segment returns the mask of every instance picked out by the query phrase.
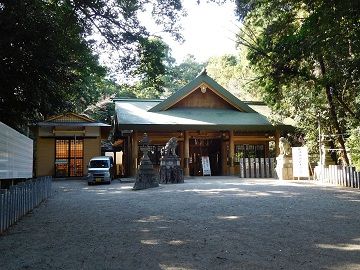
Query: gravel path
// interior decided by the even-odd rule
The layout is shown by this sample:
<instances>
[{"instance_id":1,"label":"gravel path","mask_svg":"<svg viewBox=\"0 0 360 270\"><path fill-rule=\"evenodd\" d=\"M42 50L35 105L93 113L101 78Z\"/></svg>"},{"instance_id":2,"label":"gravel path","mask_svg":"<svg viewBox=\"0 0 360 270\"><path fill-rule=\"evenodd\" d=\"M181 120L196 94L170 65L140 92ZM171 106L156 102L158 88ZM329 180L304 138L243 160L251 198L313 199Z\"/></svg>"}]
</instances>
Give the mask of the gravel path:
<instances>
[{"instance_id":1,"label":"gravel path","mask_svg":"<svg viewBox=\"0 0 360 270\"><path fill-rule=\"evenodd\" d=\"M163 185L158 188L132 192L133 183L121 183L115 180L111 185L89 186L83 181L54 181L54 194L50 199L24 218L4 235L0 237L0 269L9 269L170 269L174 270L217 269L360 269L360 191L356 190L317 185L308 181L250 180L227 177L187 178L185 184L171 185Z\"/></svg>"}]
</instances>

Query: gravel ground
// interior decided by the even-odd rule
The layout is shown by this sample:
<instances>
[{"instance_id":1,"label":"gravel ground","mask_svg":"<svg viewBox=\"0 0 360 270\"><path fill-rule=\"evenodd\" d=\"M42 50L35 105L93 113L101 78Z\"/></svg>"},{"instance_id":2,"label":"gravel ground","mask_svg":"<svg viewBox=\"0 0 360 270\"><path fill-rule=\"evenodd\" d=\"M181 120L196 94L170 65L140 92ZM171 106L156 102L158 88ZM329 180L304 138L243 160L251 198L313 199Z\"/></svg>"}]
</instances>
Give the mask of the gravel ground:
<instances>
[{"instance_id":1,"label":"gravel ground","mask_svg":"<svg viewBox=\"0 0 360 270\"><path fill-rule=\"evenodd\" d=\"M243 179L227 177L204 177L187 179L185 184L163 185L158 188L136 191L131 190L133 183L114 181L111 185L87 186L86 181L54 181L54 194L51 198L25 217L0 238L0 269L7 269L188 269L344 269L360 269L360 191L315 184L309 181L287 181L256 179Z\"/></svg>"}]
</instances>

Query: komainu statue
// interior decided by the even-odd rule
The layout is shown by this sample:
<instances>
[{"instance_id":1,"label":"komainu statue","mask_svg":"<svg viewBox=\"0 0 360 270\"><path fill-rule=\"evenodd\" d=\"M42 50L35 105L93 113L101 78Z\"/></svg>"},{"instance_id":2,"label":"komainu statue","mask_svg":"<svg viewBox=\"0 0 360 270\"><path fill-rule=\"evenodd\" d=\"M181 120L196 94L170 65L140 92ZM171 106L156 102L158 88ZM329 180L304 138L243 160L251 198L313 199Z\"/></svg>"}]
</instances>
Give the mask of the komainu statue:
<instances>
[{"instance_id":1,"label":"komainu statue","mask_svg":"<svg viewBox=\"0 0 360 270\"><path fill-rule=\"evenodd\" d=\"M176 137L172 137L161 150L161 155L164 157L172 156L177 157L175 150L176 150L177 144L177 139Z\"/></svg>"},{"instance_id":2,"label":"komainu statue","mask_svg":"<svg viewBox=\"0 0 360 270\"><path fill-rule=\"evenodd\" d=\"M280 137L279 142L279 148L280 152L278 157L276 159L276 166L275 170L279 179L284 180L289 180L293 179L292 156L292 150L291 146L289 142L286 138L282 137Z\"/></svg>"},{"instance_id":3,"label":"komainu statue","mask_svg":"<svg viewBox=\"0 0 360 270\"><path fill-rule=\"evenodd\" d=\"M160 183L168 184L169 183L184 183L183 171L180 165L180 158L176 155L177 139L178 138L172 137L161 150L161 154L159 174Z\"/></svg>"},{"instance_id":4,"label":"komainu statue","mask_svg":"<svg viewBox=\"0 0 360 270\"><path fill-rule=\"evenodd\" d=\"M279 142L280 155L289 156L293 153L292 152L291 146L289 142L286 138L282 137L280 137Z\"/></svg>"}]
</instances>

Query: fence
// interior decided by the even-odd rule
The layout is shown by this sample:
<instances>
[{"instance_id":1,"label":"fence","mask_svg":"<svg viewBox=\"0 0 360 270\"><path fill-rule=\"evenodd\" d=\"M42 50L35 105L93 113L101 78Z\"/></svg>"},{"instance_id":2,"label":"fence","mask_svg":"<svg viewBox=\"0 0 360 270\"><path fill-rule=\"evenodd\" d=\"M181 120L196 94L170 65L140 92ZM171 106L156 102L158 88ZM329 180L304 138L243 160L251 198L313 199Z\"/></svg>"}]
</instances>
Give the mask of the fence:
<instances>
[{"instance_id":1,"label":"fence","mask_svg":"<svg viewBox=\"0 0 360 270\"><path fill-rule=\"evenodd\" d=\"M351 167L335 165L329 165L328 167L320 166L316 166L314 172L314 177L315 179L324 183L328 183L345 187L360 188L360 172L356 171L355 167Z\"/></svg>"},{"instance_id":2,"label":"fence","mask_svg":"<svg viewBox=\"0 0 360 270\"><path fill-rule=\"evenodd\" d=\"M51 191L52 177L43 177L37 179L29 180L10 187L9 189L0 189L0 234L4 232L8 228L18 221L21 217L25 215L37 206L43 201L51 195Z\"/></svg>"},{"instance_id":3,"label":"fence","mask_svg":"<svg viewBox=\"0 0 360 270\"><path fill-rule=\"evenodd\" d=\"M239 158L240 174L240 178L271 178L275 177L274 167L274 163L275 159L273 158Z\"/></svg>"}]
</instances>

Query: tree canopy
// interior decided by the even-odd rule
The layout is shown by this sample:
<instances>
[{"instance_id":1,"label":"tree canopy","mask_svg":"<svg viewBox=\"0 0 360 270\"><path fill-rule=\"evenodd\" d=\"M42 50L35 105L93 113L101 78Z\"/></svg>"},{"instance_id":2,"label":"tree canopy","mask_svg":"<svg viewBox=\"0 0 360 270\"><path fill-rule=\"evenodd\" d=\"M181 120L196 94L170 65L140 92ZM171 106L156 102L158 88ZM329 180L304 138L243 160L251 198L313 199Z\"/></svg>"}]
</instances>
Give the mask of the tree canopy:
<instances>
[{"instance_id":1,"label":"tree canopy","mask_svg":"<svg viewBox=\"0 0 360 270\"><path fill-rule=\"evenodd\" d=\"M260 100L260 95L258 95L258 91L253 91L252 77L254 76L252 71L249 66L249 62L246 58L246 52L244 49L238 56L230 55L225 55L217 57L211 57L208 61L206 67L209 75L216 80L219 84L223 86L229 91L236 96L242 100L251 100L253 101Z\"/></svg>"},{"instance_id":2,"label":"tree canopy","mask_svg":"<svg viewBox=\"0 0 360 270\"><path fill-rule=\"evenodd\" d=\"M199 63L193 55L188 55L184 60L184 61L178 64L175 64L174 61L169 61L167 67L167 71L164 78L165 95L169 95L175 92L184 86L196 77L201 71L205 67L205 63Z\"/></svg>"},{"instance_id":3,"label":"tree canopy","mask_svg":"<svg viewBox=\"0 0 360 270\"><path fill-rule=\"evenodd\" d=\"M96 57L92 53L85 42L80 36L81 30L75 22L76 18L60 7L50 6L45 2L34 0L27 1L9 1L0 6L0 87L1 91L0 98L0 120L13 126L19 126L26 125L31 119L38 119L63 110L70 110L76 107L83 108L89 103L94 101L97 96L95 86L105 74L105 69L99 66Z\"/></svg>"},{"instance_id":4,"label":"tree canopy","mask_svg":"<svg viewBox=\"0 0 360 270\"><path fill-rule=\"evenodd\" d=\"M136 1L130 0L113 1L97 0L92 1L74 0L56 1L34 0L24 0L22 1L0 1L0 121L18 129L25 127L29 122L45 119L48 115L66 111L72 111L81 112L89 105L94 103L110 89L105 78L107 70L99 65L97 52L105 50L112 54L112 59L118 63L118 68L128 75L133 73L136 68L144 68L144 59L149 60L152 53L157 55L161 53L149 38L150 34L138 19L138 13L147 8L151 9L155 22L163 26L163 31L172 33L176 38L180 38L178 30L177 17L181 15L181 0ZM161 72L162 65L154 58L145 71ZM156 76L147 77L151 80L156 81Z\"/></svg>"},{"instance_id":5,"label":"tree canopy","mask_svg":"<svg viewBox=\"0 0 360 270\"><path fill-rule=\"evenodd\" d=\"M360 50L360 5L358 1L292 0L271 1L267 0L237 0L239 17L245 22L238 37L239 44L248 48L248 58L257 75L258 86L262 91L265 101L273 107L278 113L295 118L300 126L314 139L319 120L325 138L335 140L343 150L344 160L348 163L345 147L345 142L350 130L359 124L360 110L360 76L359 72Z\"/></svg>"}]
</instances>

